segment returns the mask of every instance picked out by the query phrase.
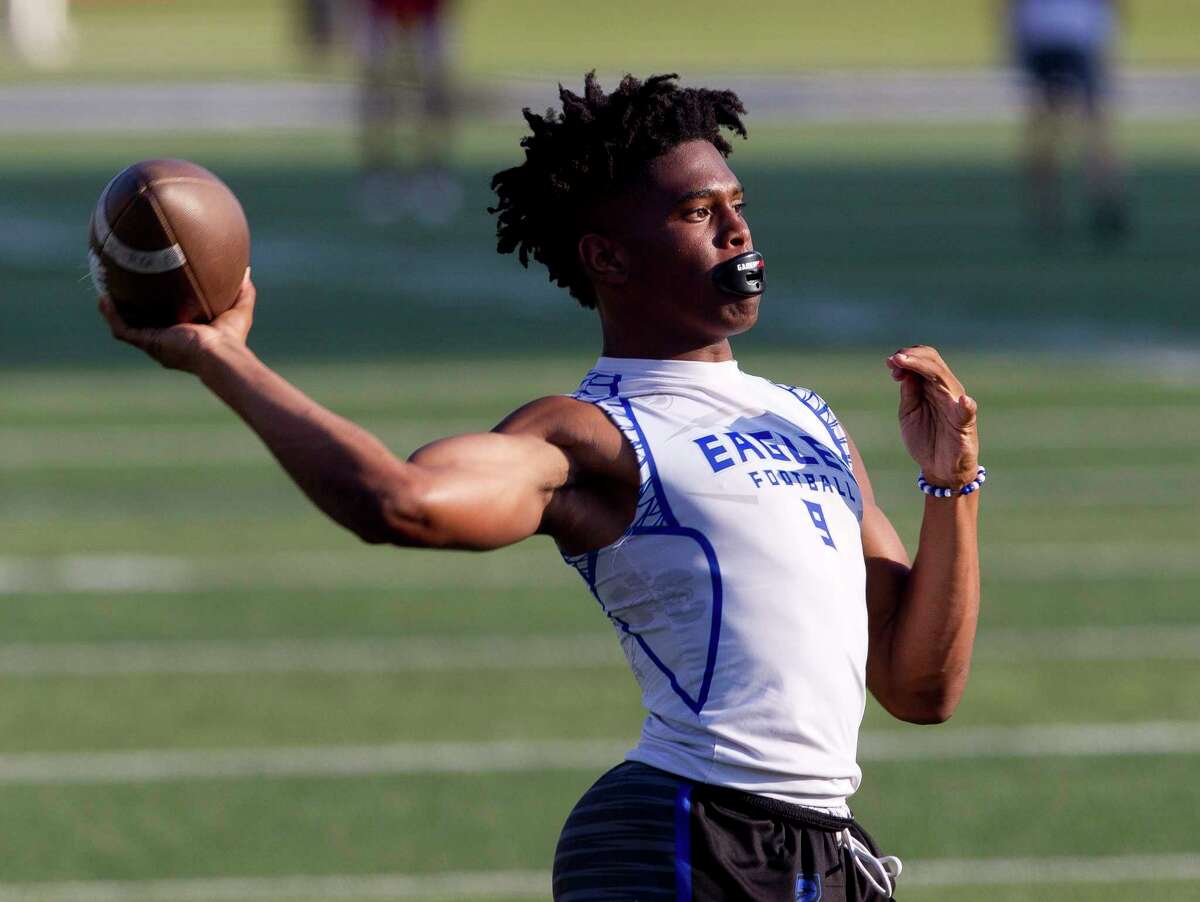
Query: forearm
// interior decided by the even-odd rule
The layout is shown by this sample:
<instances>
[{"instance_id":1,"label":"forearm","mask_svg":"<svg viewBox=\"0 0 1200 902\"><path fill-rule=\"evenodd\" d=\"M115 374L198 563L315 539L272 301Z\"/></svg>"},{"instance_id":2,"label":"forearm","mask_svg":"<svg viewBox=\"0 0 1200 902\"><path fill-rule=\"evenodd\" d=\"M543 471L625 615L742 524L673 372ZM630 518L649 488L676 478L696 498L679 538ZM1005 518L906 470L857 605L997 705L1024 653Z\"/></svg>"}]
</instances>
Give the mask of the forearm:
<instances>
[{"instance_id":1,"label":"forearm","mask_svg":"<svg viewBox=\"0 0 1200 902\"><path fill-rule=\"evenodd\" d=\"M950 498L926 498L917 557L898 588L900 595L887 636L892 677L890 681L902 700L899 705L910 710L910 719L941 721L950 716L964 692L969 672L979 606L979 565L977 531L979 492Z\"/></svg>"},{"instance_id":2,"label":"forearm","mask_svg":"<svg viewBox=\"0 0 1200 902\"><path fill-rule=\"evenodd\" d=\"M216 348L195 370L202 382L250 426L298 486L321 511L368 542L402 540L395 527L397 509L402 511L406 485L412 481L411 467L396 458L381 442L362 428L322 407L258 360L245 345Z\"/></svg>"}]
</instances>

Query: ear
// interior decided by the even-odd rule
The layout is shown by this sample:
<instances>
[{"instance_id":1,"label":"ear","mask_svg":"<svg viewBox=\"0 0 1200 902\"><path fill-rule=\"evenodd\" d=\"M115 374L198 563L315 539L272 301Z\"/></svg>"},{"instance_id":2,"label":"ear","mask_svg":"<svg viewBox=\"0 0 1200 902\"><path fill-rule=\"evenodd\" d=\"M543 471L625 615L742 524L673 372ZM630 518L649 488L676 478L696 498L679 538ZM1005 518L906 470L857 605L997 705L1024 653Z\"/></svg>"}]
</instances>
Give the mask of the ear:
<instances>
[{"instance_id":1,"label":"ear","mask_svg":"<svg viewBox=\"0 0 1200 902\"><path fill-rule=\"evenodd\" d=\"M589 233L581 237L578 246L579 259L585 271L592 280L599 283L614 285L624 284L628 280L629 260L624 248L619 242L597 233Z\"/></svg>"}]
</instances>

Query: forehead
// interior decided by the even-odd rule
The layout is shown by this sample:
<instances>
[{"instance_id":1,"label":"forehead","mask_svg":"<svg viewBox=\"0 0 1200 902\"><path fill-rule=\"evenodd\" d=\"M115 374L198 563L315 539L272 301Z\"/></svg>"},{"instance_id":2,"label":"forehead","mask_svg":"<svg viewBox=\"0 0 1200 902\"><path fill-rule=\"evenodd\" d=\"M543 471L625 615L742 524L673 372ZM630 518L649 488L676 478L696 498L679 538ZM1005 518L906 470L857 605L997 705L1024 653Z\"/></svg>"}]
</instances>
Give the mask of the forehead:
<instances>
[{"instance_id":1,"label":"forehead","mask_svg":"<svg viewBox=\"0 0 1200 902\"><path fill-rule=\"evenodd\" d=\"M696 140L678 145L648 164L646 172L646 187L674 199L695 191L710 189L735 190L738 186L738 180L717 148L708 141Z\"/></svg>"}]
</instances>

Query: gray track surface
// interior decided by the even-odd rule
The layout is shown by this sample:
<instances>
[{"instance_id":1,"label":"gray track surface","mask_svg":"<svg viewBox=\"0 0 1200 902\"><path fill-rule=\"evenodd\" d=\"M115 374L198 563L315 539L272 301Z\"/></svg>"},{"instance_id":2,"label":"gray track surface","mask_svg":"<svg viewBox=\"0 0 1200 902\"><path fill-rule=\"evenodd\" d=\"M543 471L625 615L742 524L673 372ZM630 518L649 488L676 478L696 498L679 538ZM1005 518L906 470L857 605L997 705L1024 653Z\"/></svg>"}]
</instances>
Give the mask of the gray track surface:
<instances>
[{"instance_id":1,"label":"gray track surface","mask_svg":"<svg viewBox=\"0 0 1200 902\"><path fill-rule=\"evenodd\" d=\"M255 128L339 128L352 126L357 109L354 83L297 81L138 84L41 85L0 87L0 122L6 132L187 129L232 130ZM692 84L729 88L737 91L756 122L917 121L978 122L1011 120L1020 113L1021 81L1014 72L1003 70L918 71L832 73L766 77L716 76L688 80ZM1116 108L1123 117L1146 120L1200 117L1200 70L1136 70L1123 73L1116 87ZM557 103L555 78L515 79L491 85L486 95L476 86L463 88L464 107L475 116L491 121L515 122L523 105L542 110Z\"/></svg>"}]
</instances>

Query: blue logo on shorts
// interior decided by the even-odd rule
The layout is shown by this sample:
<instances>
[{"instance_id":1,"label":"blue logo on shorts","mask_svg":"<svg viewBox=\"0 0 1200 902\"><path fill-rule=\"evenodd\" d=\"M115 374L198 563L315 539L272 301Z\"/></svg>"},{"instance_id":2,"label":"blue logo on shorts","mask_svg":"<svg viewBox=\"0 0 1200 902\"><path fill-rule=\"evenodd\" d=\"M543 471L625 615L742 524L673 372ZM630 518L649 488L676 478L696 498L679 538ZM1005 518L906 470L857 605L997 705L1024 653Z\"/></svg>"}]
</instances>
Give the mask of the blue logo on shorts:
<instances>
[{"instance_id":1,"label":"blue logo on shorts","mask_svg":"<svg viewBox=\"0 0 1200 902\"><path fill-rule=\"evenodd\" d=\"M797 875L795 887L795 902L818 902L821 898L821 885L819 875L802 875Z\"/></svg>"}]
</instances>

